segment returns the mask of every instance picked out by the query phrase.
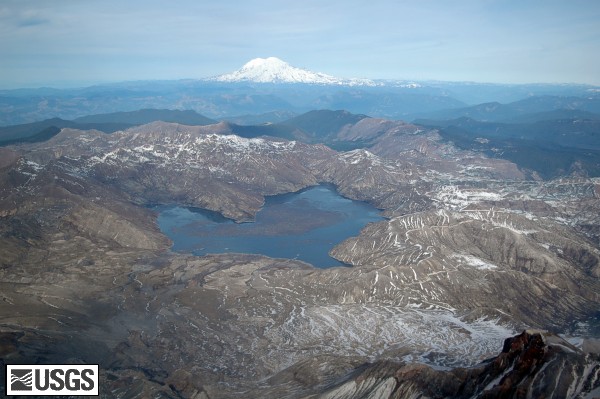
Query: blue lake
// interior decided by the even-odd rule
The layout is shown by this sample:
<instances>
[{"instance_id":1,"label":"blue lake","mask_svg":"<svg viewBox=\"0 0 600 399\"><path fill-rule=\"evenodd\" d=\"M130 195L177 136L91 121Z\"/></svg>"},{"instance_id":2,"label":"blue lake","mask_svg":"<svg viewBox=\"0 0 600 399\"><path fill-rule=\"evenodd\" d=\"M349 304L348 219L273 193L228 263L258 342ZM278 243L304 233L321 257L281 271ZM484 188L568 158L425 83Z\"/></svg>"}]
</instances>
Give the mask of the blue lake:
<instances>
[{"instance_id":1,"label":"blue lake","mask_svg":"<svg viewBox=\"0 0 600 399\"><path fill-rule=\"evenodd\" d=\"M344 265L327 254L332 248L347 238L358 235L361 229L368 223L383 220L377 209L364 202L350 200L339 195L332 186L322 185L309 188L298 192L267 197L263 208L257 213L255 221L250 223L236 223L215 212L200 209L175 206L160 206L153 208L159 212L158 221L159 228L173 241L173 250L181 252L190 252L196 255L205 255L211 253L244 253L261 254L271 257L297 259L304 261L321 268Z\"/></svg>"}]
</instances>

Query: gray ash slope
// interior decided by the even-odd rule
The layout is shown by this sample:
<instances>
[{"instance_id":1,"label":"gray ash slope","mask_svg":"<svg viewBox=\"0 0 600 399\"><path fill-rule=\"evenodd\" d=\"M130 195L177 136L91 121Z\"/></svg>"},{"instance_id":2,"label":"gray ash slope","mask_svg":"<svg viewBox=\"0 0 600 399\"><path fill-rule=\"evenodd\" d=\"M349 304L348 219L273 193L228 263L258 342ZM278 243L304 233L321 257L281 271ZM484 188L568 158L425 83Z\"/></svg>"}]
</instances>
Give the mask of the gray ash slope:
<instances>
[{"instance_id":1,"label":"gray ash slope","mask_svg":"<svg viewBox=\"0 0 600 399\"><path fill-rule=\"evenodd\" d=\"M158 122L111 134L65 129L48 141L1 150L0 179L2 318L2 358L4 362L100 362L104 397L304 397L311 394L332 397L400 397L405 391L435 397L452 396L445 392L406 391L406 380L418 386L460 381L474 386L468 395L498 397L512 375L504 362L491 372L486 365L445 374L413 362L439 367L472 367L502 351L502 340L527 327L588 336L598 316L600 284L600 180L576 177L545 181L509 162L458 148L443 140L437 132L401 122L364 118L336 132L338 140L368 140L371 147L339 153L323 145L265 137L242 138L233 134L227 123L198 127ZM238 221L252 220L267 195L294 191L323 182L334 184L345 197L367 201L382 209L388 220L367 226L360 235L337 245L331 254L354 267L318 270L300 262L249 255L189 256L168 252L169 242L156 227L155 216L144 204L169 203L212 209ZM568 356L577 377L565 382L572 397L598 386L598 357L589 350L594 340L571 339ZM542 379L562 378L549 355L529 364L529 373Z\"/></svg>"}]
</instances>

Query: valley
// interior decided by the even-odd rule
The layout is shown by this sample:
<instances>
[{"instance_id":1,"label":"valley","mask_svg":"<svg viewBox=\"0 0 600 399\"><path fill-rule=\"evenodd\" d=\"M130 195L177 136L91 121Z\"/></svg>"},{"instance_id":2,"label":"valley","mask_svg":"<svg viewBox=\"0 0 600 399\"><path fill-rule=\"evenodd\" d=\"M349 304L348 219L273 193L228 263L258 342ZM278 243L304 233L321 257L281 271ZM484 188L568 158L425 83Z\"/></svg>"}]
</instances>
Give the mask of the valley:
<instances>
[{"instance_id":1,"label":"valley","mask_svg":"<svg viewBox=\"0 0 600 399\"><path fill-rule=\"evenodd\" d=\"M455 146L434 129L399 121L352 116L353 122L328 125L327 142L361 142L360 148L337 152L311 135L309 125L295 131L293 139L257 134L242 138L228 122L194 126L159 121L109 133L65 128L48 140L0 148L1 284L0 320L2 361L49 363L79 362L100 363L104 397L192 397L196 398L257 397L352 397L405 394L464 397L503 392L500 381L529 356L529 341L544 346L548 357L535 360L551 370L555 361L577 370L562 382L574 392L587 392L596 386L600 369L597 326L600 285L600 181L594 177L568 176L546 181L511 162ZM162 232L155 206L199 207L246 226L259 221L261 211L271 196L297 192L321 184L331 185L344 198L366 202L380 210L383 217L334 245L329 255L346 265L321 269L296 259L239 253L205 254L201 256L170 250L173 242ZM432 385L454 389L454 394L430 393ZM525 333L502 346L504 340L529 328L547 331ZM327 222L327 211L313 222Z\"/></svg>"}]
</instances>

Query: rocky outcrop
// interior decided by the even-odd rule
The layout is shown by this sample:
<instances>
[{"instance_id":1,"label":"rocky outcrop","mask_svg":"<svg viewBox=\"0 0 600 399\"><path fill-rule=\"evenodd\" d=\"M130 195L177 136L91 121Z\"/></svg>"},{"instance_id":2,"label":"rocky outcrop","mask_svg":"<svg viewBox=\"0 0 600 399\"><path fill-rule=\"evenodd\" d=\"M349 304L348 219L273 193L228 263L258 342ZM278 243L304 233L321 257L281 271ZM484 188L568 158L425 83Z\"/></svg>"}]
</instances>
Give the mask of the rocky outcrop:
<instances>
[{"instance_id":1,"label":"rocky outcrop","mask_svg":"<svg viewBox=\"0 0 600 399\"><path fill-rule=\"evenodd\" d=\"M583 351L557 336L543 332L525 331L519 335L506 340L501 354L474 368L445 371L436 370L423 365L410 365L381 362L357 369L349 379L310 398L421 398L527 398L531 397L560 398L594 397L600 390L600 357L598 353L592 354Z\"/></svg>"}]
</instances>

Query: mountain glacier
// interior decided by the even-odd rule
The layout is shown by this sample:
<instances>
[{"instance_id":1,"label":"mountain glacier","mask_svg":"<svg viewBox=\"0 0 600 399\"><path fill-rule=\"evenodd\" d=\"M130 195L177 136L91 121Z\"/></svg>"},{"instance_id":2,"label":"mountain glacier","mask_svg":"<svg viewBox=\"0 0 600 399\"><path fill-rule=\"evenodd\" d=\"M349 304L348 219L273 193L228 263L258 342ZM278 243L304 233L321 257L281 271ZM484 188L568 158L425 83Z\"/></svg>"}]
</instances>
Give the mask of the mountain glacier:
<instances>
[{"instance_id":1,"label":"mountain glacier","mask_svg":"<svg viewBox=\"0 0 600 399\"><path fill-rule=\"evenodd\" d=\"M295 67L276 57L269 57L267 58L255 58L248 62L239 69L231 73L220 75L211 80L222 82L244 82L267 83L301 83L323 85L369 86L374 86L377 84L369 79L345 79L339 78L326 74Z\"/></svg>"}]
</instances>

